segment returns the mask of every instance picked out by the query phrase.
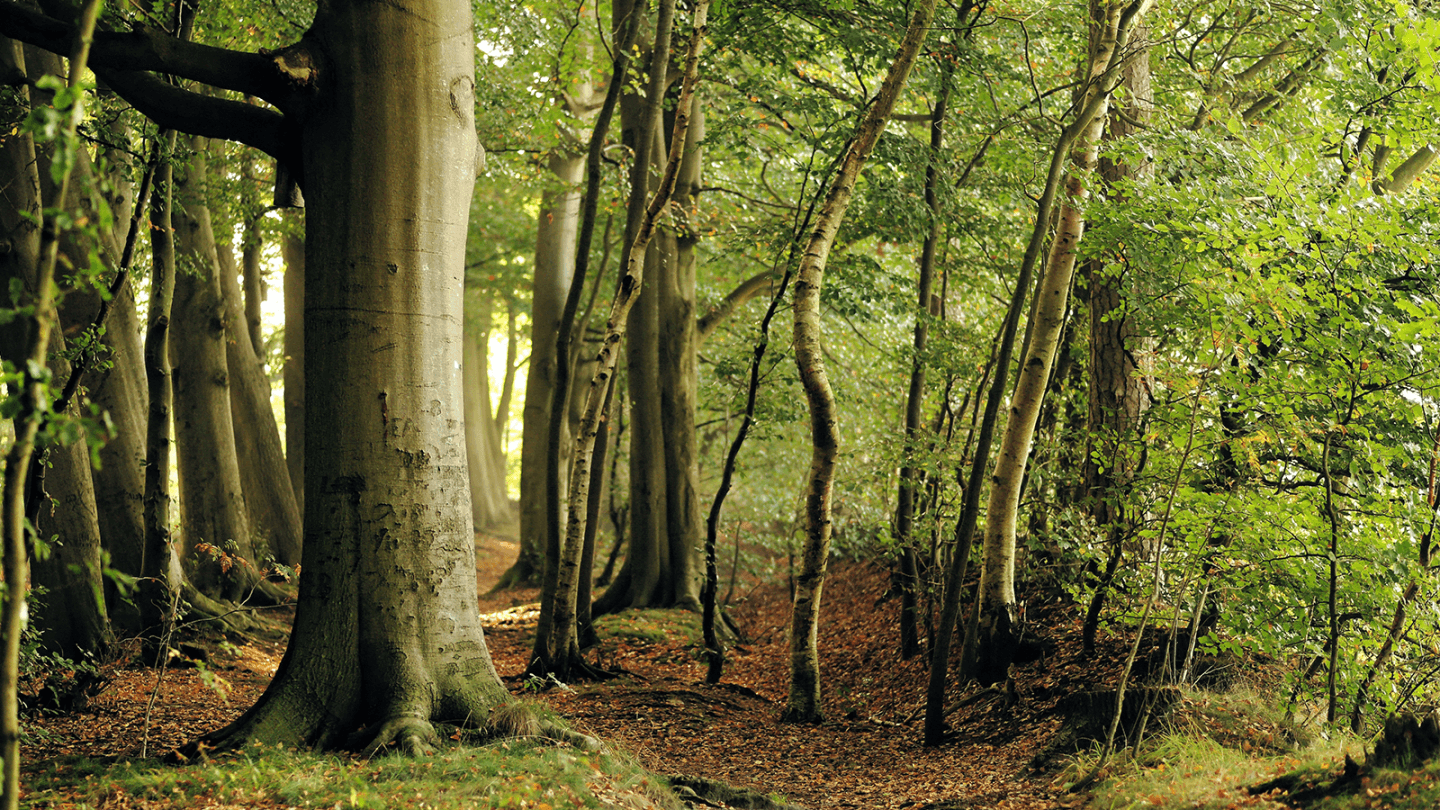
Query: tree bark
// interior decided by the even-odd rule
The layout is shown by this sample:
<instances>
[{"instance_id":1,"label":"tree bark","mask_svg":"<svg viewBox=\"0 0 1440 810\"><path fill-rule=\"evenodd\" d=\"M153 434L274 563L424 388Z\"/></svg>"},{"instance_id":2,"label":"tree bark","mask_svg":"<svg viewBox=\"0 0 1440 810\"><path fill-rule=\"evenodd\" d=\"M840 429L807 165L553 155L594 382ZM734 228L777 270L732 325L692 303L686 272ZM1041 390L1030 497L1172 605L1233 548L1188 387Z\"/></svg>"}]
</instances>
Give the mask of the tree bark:
<instances>
[{"instance_id":1,"label":"tree bark","mask_svg":"<svg viewBox=\"0 0 1440 810\"><path fill-rule=\"evenodd\" d=\"M304 435L305 415L304 340L304 307L305 251L303 235L287 234L283 239L285 332L284 401L286 433L286 461L295 495L296 506L303 519L305 512L305 444Z\"/></svg>"},{"instance_id":2,"label":"tree bark","mask_svg":"<svg viewBox=\"0 0 1440 810\"><path fill-rule=\"evenodd\" d=\"M255 551L290 567L300 564L303 529L287 460L271 402L271 387L257 344L250 342L255 331L248 326L250 316L241 306L250 300L242 291L232 249L226 241L217 245L226 327L226 361L229 374L231 417L235 431L238 469L250 526L257 535L255 543L266 542Z\"/></svg>"},{"instance_id":3,"label":"tree bark","mask_svg":"<svg viewBox=\"0 0 1440 810\"><path fill-rule=\"evenodd\" d=\"M473 117L474 44L469 4L450 0L406 0L382 5L338 0L324 5L300 47L318 66L317 96L302 131L307 212L306 267L306 361L307 409L307 511L300 601L290 647L265 696L234 724L207 739L229 747L255 740L333 746L362 725L368 749L394 741L409 750L422 750L435 739L431 720L476 724L510 698L489 660L478 612L463 433L462 373L464 248L477 153Z\"/></svg>"},{"instance_id":4,"label":"tree bark","mask_svg":"<svg viewBox=\"0 0 1440 810\"><path fill-rule=\"evenodd\" d=\"M817 642L819 604L827 568L831 533L831 496L839 439L833 397L823 359L819 298L827 258L851 198L859 173L888 121L896 101L927 33L935 10L935 0L922 0L915 10L896 57L890 67L877 98L858 127L830 187L800 263L794 298L794 347L797 366L811 414L812 461L805 497L806 533L801 571L797 579L791 629L791 681L788 702L781 719L797 722L818 722L822 719Z\"/></svg>"},{"instance_id":5,"label":"tree bark","mask_svg":"<svg viewBox=\"0 0 1440 810\"><path fill-rule=\"evenodd\" d=\"M501 577L500 588L536 583L543 572L549 526L563 517L548 513L545 498L547 456L560 453L561 482L568 480L569 437L557 447L550 447L548 435L556 371L556 339L565 298L574 273L575 247L581 199L579 186L584 170L584 156L555 152L550 156L549 167L555 178L555 186L542 194L532 292L530 362L526 380L522 430L520 538L520 551L516 563ZM565 503L563 492L558 502Z\"/></svg>"},{"instance_id":6,"label":"tree bark","mask_svg":"<svg viewBox=\"0 0 1440 810\"><path fill-rule=\"evenodd\" d=\"M902 658L907 659L919 654L917 622L918 576L917 554L912 537L917 484L921 476L913 461L919 447L926 376L925 355L928 338L929 319L933 317L932 302L936 248L943 230L937 186L939 182L944 123L950 88L950 68L942 67L941 87L931 114L930 139L930 154L926 169L925 196L931 222L918 264L917 303L913 335L911 372L906 401L904 462L901 467L894 523L896 542L902 555L900 632Z\"/></svg>"},{"instance_id":7,"label":"tree bark","mask_svg":"<svg viewBox=\"0 0 1440 810\"><path fill-rule=\"evenodd\" d=\"M1129 512L1130 486L1139 457L1134 445L1142 414L1148 407L1148 391L1136 358L1142 349L1127 302L1125 280L1115 271L1107 271L1104 260L1098 256L1086 262L1090 334L1089 399L1087 434L1089 445L1083 466L1083 486L1092 519L1106 536L1110 557L1090 603L1082 629L1082 644L1086 653L1093 651L1102 606L1124 548L1133 533L1134 522ZM1111 117L1105 127L1105 140L1126 139L1150 121L1152 100L1148 43L1141 43L1139 53L1125 65L1122 82L1127 89L1124 114ZM1099 161L1100 176L1109 196L1121 196L1120 184L1145 175L1147 169L1104 158ZM1143 26L1130 38L1144 37Z\"/></svg>"},{"instance_id":8,"label":"tree bark","mask_svg":"<svg viewBox=\"0 0 1440 810\"><path fill-rule=\"evenodd\" d=\"M700 185L704 131L704 110L698 92L692 101L691 117L675 193L676 203L687 215L677 216L674 261L662 263L657 286L660 327L657 344L658 378L666 509L664 538L668 545L670 603L693 610L699 608L696 556L700 536L699 475L696 433L696 405L698 381L696 307L696 246L699 240L698 232L689 226L689 218L696 210Z\"/></svg>"},{"instance_id":9,"label":"tree bark","mask_svg":"<svg viewBox=\"0 0 1440 810\"><path fill-rule=\"evenodd\" d=\"M469 483L472 506L472 524L478 529L499 525L509 517L510 503L506 491L503 455L497 447L498 437L489 408L489 392L484 367L488 358L475 335L467 334L464 340L463 357L466 460L470 470Z\"/></svg>"},{"instance_id":10,"label":"tree bark","mask_svg":"<svg viewBox=\"0 0 1440 810\"><path fill-rule=\"evenodd\" d=\"M149 206L152 255L152 269L144 353L147 394L146 441L143 492L144 543L141 555L141 576L136 595L142 638L147 651L154 652L174 618L174 604L182 583L171 577L172 560L179 561L173 546L172 497L170 490L172 439L173 374L169 358L169 339L176 273L173 220L174 153L177 140L175 132L160 133L157 149L157 177L152 199L141 203Z\"/></svg>"},{"instance_id":11,"label":"tree bark","mask_svg":"<svg viewBox=\"0 0 1440 810\"><path fill-rule=\"evenodd\" d=\"M231 408L231 379L225 349L230 330L216 245L204 194L209 175L205 142L195 138L190 165L175 187L175 228L178 250L189 272L177 272L173 308L176 340L170 347L174 378L174 421L179 479L180 519L183 554L193 584L208 597L240 602L249 599L262 581L258 567L263 561L257 552L242 485Z\"/></svg>"},{"instance_id":12,"label":"tree bark","mask_svg":"<svg viewBox=\"0 0 1440 810\"><path fill-rule=\"evenodd\" d=\"M967 637L966 674L988 685L1004 678L1013 659L1018 619L1014 583L1015 540L1020 496L1033 435L1064 322L1079 242L1084 231L1083 206L1090 193L1085 181L1094 169L1110 95L1119 80L1130 30L1149 5L1149 0L1135 0L1129 7L1105 3L1100 21L1102 32L1094 41L1088 62L1087 84L1077 116L1069 131L1074 133L1070 152L1074 168L1067 179L1055 234L1031 314L1026 351L1021 361L1007 423L993 475L987 517L974 643Z\"/></svg>"}]
</instances>

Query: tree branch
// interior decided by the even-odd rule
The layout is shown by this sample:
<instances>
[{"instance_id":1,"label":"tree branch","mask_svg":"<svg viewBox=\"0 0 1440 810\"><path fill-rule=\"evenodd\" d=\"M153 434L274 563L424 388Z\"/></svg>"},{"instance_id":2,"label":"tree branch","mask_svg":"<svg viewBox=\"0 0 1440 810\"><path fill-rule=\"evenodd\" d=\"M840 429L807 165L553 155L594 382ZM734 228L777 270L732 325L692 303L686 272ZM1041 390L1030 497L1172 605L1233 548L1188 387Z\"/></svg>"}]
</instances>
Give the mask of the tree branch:
<instances>
[{"instance_id":1,"label":"tree branch","mask_svg":"<svg viewBox=\"0 0 1440 810\"><path fill-rule=\"evenodd\" d=\"M110 68L134 71L157 71L258 97L285 110L298 100L298 86L283 71L279 61L286 50L274 56L236 51L185 41L160 32L142 28L131 32L100 32L95 35L90 62L95 69ZM67 54L75 37L72 25L9 0L0 0L0 34L62 55Z\"/></svg>"},{"instance_id":2,"label":"tree branch","mask_svg":"<svg viewBox=\"0 0 1440 810\"><path fill-rule=\"evenodd\" d=\"M282 137L284 116L273 110L183 90L146 73L124 70L97 69L95 74L140 112L161 126L204 137L237 141L254 147L277 159L295 171L300 165L299 143L291 143Z\"/></svg>"}]
</instances>

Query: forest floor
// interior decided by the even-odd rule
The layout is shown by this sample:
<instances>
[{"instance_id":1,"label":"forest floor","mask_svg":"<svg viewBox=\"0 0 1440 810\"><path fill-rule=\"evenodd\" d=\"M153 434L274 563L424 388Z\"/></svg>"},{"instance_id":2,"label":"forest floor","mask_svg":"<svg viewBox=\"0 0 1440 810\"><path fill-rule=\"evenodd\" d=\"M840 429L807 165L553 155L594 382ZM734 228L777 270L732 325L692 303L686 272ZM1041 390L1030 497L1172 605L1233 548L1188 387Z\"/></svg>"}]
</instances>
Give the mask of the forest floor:
<instances>
[{"instance_id":1,"label":"forest floor","mask_svg":"<svg viewBox=\"0 0 1440 810\"><path fill-rule=\"evenodd\" d=\"M537 690L516 675L524 669L533 638L536 590L513 590L482 596L488 645L496 667L516 694L547 702L575 727L630 751L652 772L704 777L786 798L807 808L1001 808L1012 810L1084 806L1084 798L1066 794L1056 772L1037 772L1030 764L1059 733L1063 719L1056 706L1065 696L1113 682L1128 646L1119 637L1105 641L1102 655L1082 660L1073 607L1030 604L1029 619L1049 636L1051 655L1017 670L1018 701L1011 705L998 694L959 705L948 718L955 737L942 747L924 748L919 743L926 669L923 659L899 660L896 601L882 601L887 573L875 565L843 563L834 566L825 591L819 644L827 721L816 726L777 723L787 693L789 593L786 581L743 587L730 612L746 638L731 650L722 685L706 686L695 617L675 611L628 613L602 620L599 664L623 674L608 681ZM263 692L284 650L278 638L216 653L209 664L161 672L135 663L115 670L109 687L83 711L39 720L38 736L24 751L26 770L56 756L132 757L166 752L234 718ZM484 594L515 557L516 546L501 537L478 535L479 581Z\"/></svg>"}]
</instances>

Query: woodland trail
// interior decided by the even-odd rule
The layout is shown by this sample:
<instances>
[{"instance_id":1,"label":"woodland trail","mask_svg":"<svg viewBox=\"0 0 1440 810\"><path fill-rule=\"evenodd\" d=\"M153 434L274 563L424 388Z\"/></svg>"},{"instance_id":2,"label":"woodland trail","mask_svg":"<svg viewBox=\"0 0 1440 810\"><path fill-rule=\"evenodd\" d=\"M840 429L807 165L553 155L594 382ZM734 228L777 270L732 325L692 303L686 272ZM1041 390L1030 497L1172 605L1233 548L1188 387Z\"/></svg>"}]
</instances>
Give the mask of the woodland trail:
<instances>
[{"instance_id":1,"label":"woodland trail","mask_svg":"<svg viewBox=\"0 0 1440 810\"><path fill-rule=\"evenodd\" d=\"M513 693L547 702L577 727L633 752L644 766L657 773L700 776L783 796L807 808L983 808L1034 810L1082 804L1058 790L1052 775L1029 775L1028 762L1060 728L1053 704L1072 688L1085 688L1090 674L1064 652L1079 646L1058 638L1060 654L1020 674L1020 704L1009 709L996 700L975 701L952 714L957 738L938 749L918 745L925 667L920 659L899 662L894 602L877 603L885 586L885 570L870 564L838 564L827 583L820 641L827 722L817 726L779 724L788 678L786 635L790 597L785 581L754 587L731 611L749 642L731 651L723 685L705 686L694 617L673 611L607 618L612 631L598 649L602 666L626 671L614 680L534 693L516 674L523 671L533 638L536 590L514 590L481 597L491 655ZM112 685L82 712L42 719L43 736L24 751L26 769L58 755L138 757L142 738L151 757L168 751L232 719L260 695L283 655L283 641L256 641L228 653L215 651L209 664L167 669L156 690L157 670L135 664L114 669ZM515 558L515 543L483 534L477 536L478 574L482 595ZM146 723L146 706L153 691L157 697Z\"/></svg>"},{"instance_id":2,"label":"woodland trail","mask_svg":"<svg viewBox=\"0 0 1440 810\"><path fill-rule=\"evenodd\" d=\"M825 589L819 642L827 721L818 726L777 723L787 693L789 594L785 581L757 586L731 612L750 642L731 651L721 686L705 686L697 639L671 638L659 643L641 640L651 623L640 617L635 635L617 634L603 640L599 650L602 666L623 668L628 674L599 684L575 684L572 691L554 689L538 694L577 727L633 751L647 768L657 773L701 776L768 793L779 793L807 808L1001 808L1019 810L1062 807L1073 800L1052 783L1053 775L1026 776L1029 762L1060 727L1049 688L1037 694L1021 683L1022 703L1011 710L983 700L956 711L957 740L934 750L919 745L926 668L922 660L898 661L897 601L878 603L888 575L876 565L842 563L833 567ZM483 600L488 645L500 673L523 671L533 638L535 591L506 592ZM516 553L510 543L482 536L480 570L482 593L487 589L487 557L501 563L492 583ZM1063 675L1067 668L1050 662L1051 674ZM628 616L609 619L623 629Z\"/></svg>"}]
</instances>

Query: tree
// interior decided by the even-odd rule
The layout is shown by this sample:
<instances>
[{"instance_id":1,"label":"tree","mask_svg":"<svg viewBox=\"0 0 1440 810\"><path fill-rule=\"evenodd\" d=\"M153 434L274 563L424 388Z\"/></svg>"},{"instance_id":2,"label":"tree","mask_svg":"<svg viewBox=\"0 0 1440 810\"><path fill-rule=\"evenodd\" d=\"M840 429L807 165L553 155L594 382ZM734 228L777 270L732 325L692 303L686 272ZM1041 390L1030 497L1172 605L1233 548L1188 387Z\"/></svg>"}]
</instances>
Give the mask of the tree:
<instances>
[{"instance_id":1,"label":"tree","mask_svg":"<svg viewBox=\"0 0 1440 810\"><path fill-rule=\"evenodd\" d=\"M1086 83L1074 118L1057 143L1053 168L1067 152L1075 164L1067 179L1054 237L1031 312L1027 339L993 476L986 517L984 561L974 621L967 635L966 671L988 685L1006 677L1018 638L1018 608L1014 591L1014 557L1019 500L1035 428L1067 310L1067 301L1084 226L1081 207L1088 196L1087 176L1097 165L1099 144L1109 99L1131 54L1126 49L1129 36L1148 9L1150 0L1135 0L1127 6L1098 1L1093 24L1098 28L1087 63ZM1036 231L1049 226L1045 218L1037 220Z\"/></svg>"},{"instance_id":2,"label":"tree","mask_svg":"<svg viewBox=\"0 0 1440 810\"><path fill-rule=\"evenodd\" d=\"M306 254L306 507L301 594L290 647L266 695L233 724L207 737L207 745L228 747L255 740L322 746L338 745L361 726L371 749L393 741L417 750L434 738L432 720L480 723L494 705L510 700L488 658L475 602L474 562L461 422L461 292L466 221L475 168L473 37L469 4L449 0L406 0L379 7L345 0L324 4L301 41L270 53L244 53L175 40L145 31L98 36L94 63L112 87L157 121L209 137L230 137L260 148L285 163L306 192ZM0 6L0 30L56 50L69 41L68 25L9 3ZM173 88L143 71L162 71L263 98L274 110Z\"/></svg>"},{"instance_id":3,"label":"tree","mask_svg":"<svg viewBox=\"0 0 1440 810\"><path fill-rule=\"evenodd\" d=\"M873 105L860 123L829 188L800 263L794 297L794 335L795 357L811 413L812 461L805 496L806 532L801 573L797 579L791 633L791 685L783 719L799 722L818 722L822 717L816 644L820 597L827 568L832 529L831 504L834 470L838 453L838 436L833 395L826 373L820 341L819 295L828 256L851 198L858 176L886 125L925 38L936 7L932 0L916 7L904 37Z\"/></svg>"}]
</instances>

